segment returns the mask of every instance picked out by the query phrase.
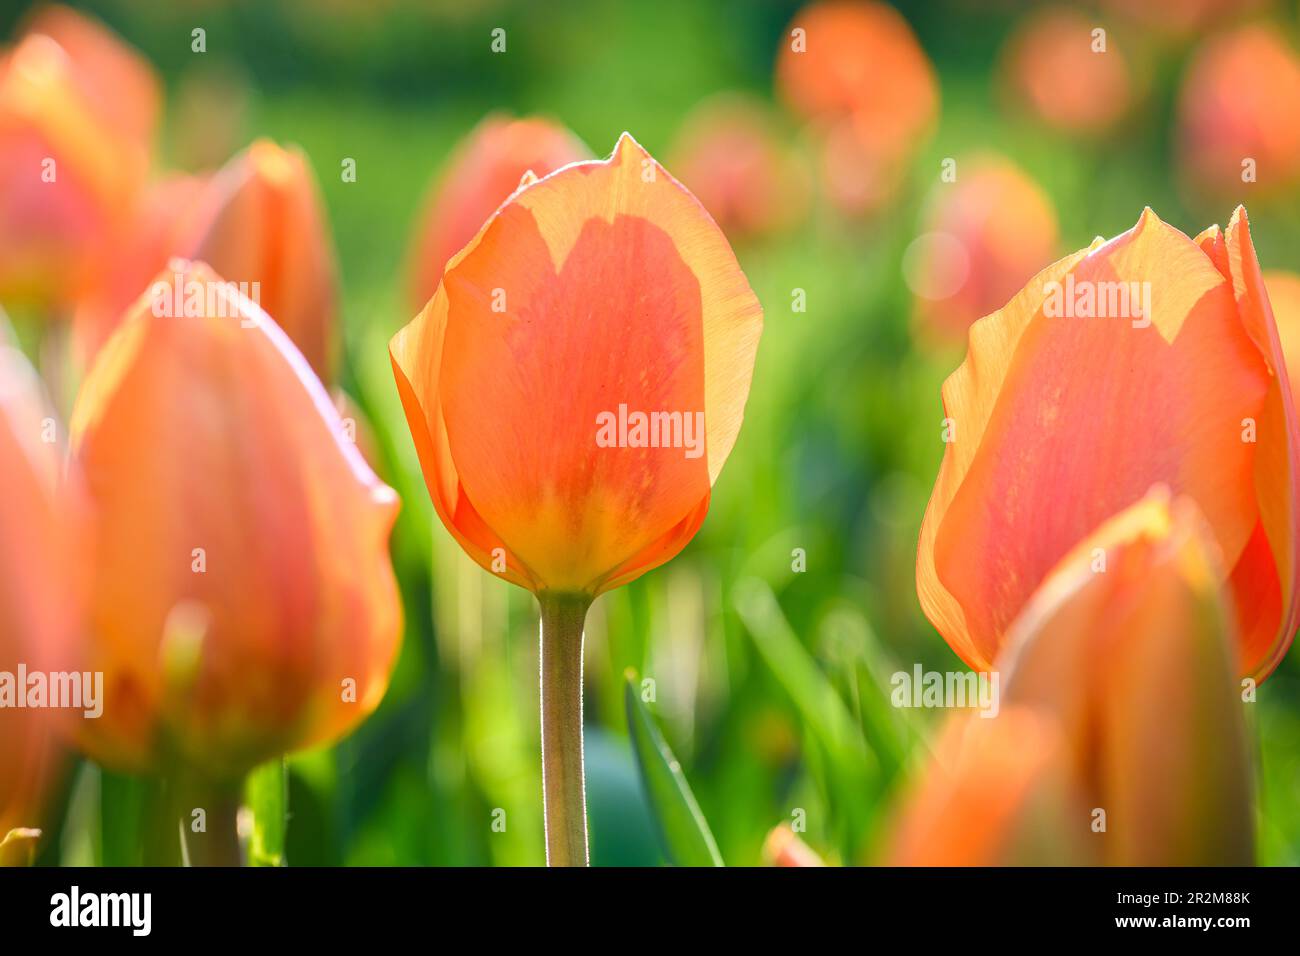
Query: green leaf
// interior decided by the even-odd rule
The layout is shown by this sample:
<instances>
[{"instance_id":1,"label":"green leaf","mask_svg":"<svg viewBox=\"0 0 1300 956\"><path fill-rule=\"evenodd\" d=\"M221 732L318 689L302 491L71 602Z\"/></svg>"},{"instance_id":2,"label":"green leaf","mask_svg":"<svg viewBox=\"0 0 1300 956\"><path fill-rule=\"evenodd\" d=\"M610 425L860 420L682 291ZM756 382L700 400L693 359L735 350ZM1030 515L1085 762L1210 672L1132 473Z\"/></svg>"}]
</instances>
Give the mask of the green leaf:
<instances>
[{"instance_id":1,"label":"green leaf","mask_svg":"<svg viewBox=\"0 0 1300 956\"><path fill-rule=\"evenodd\" d=\"M629 669L625 674L625 700L630 739L650 806L669 861L678 866L724 866L715 840L674 755L639 697L635 673Z\"/></svg>"},{"instance_id":2,"label":"green leaf","mask_svg":"<svg viewBox=\"0 0 1300 956\"><path fill-rule=\"evenodd\" d=\"M245 785L245 799L253 814L253 825L248 848L248 862L250 866L286 866L285 852L288 812L288 784L286 764L282 758L262 764L250 774Z\"/></svg>"}]
</instances>

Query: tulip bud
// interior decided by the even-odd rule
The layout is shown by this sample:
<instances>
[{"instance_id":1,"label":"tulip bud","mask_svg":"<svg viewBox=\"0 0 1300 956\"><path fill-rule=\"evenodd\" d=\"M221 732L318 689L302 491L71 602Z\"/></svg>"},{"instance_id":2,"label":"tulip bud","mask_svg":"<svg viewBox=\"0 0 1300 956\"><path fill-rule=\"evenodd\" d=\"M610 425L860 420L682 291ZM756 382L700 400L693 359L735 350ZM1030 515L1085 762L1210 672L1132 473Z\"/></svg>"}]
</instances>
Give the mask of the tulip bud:
<instances>
[{"instance_id":1,"label":"tulip bud","mask_svg":"<svg viewBox=\"0 0 1300 956\"><path fill-rule=\"evenodd\" d=\"M516 120L492 115L481 122L459 146L422 208L411 244L410 279L410 309L419 310L430 300L437 288L448 260L469 242L498 207L518 188L521 179L528 171L540 178L567 164L591 158L588 148L564 127L539 117Z\"/></svg>"},{"instance_id":2,"label":"tulip bud","mask_svg":"<svg viewBox=\"0 0 1300 956\"><path fill-rule=\"evenodd\" d=\"M1234 624L1211 530L1190 498L1170 500L1166 489L1158 488L1081 541L1045 579L1012 627L1001 660L1002 704L996 717L971 716L954 719L901 816L891 862L908 865L1096 864L1152 866L1250 864L1253 856L1253 811L1249 746L1240 700L1236 693Z\"/></svg>"},{"instance_id":3,"label":"tulip bud","mask_svg":"<svg viewBox=\"0 0 1300 956\"><path fill-rule=\"evenodd\" d=\"M77 398L72 420L73 452L81 464L93 506L96 578L92 597L93 666L105 673L106 712L81 734L88 753L108 766L136 771L158 770L178 761L215 779L233 779L272 755L336 739L374 710L384 693L401 632L400 607L386 542L398 506L395 494L377 479L345 435L336 410L302 355L268 316L205 265L177 261L152 286L101 350Z\"/></svg>"},{"instance_id":4,"label":"tulip bud","mask_svg":"<svg viewBox=\"0 0 1300 956\"><path fill-rule=\"evenodd\" d=\"M869 214L893 198L906 173L907 164L930 135L937 116L939 95L934 69L906 20L888 4L850 0L828 0L807 5L794 16L783 38L776 65L776 86L794 112L808 121L815 148L820 154L821 179L829 199L841 213L852 216Z\"/></svg>"},{"instance_id":5,"label":"tulip bud","mask_svg":"<svg viewBox=\"0 0 1300 956\"><path fill-rule=\"evenodd\" d=\"M337 349L338 293L335 261L323 205L309 161L299 148L283 148L268 140L257 140L212 177L193 215L192 231L178 254L208 263L222 278L248 288L257 303L291 339L323 382L332 383Z\"/></svg>"},{"instance_id":6,"label":"tulip bud","mask_svg":"<svg viewBox=\"0 0 1300 956\"><path fill-rule=\"evenodd\" d=\"M609 160L575 164L518 191L449 264L438 292L418 317L392 339L391 352L398 388L435 507L447 527L479 565L535 592L598 594L632 580L671 558L692 538L707 511L710 489L737 438L761 327L761 311L723 235L691 195L625 133Z\"/></svg>"},{"instance_id":7,"label":"tulip bud","mask_svg":"<svg viewBox=\"0 0 1300 956\"><path fill-rule=\"evenodd\" d=\"M1288 196L1300 177L1300 60L1291 44L1276 28L1262 22L1212 36L1193 56L1179 96L1179 133L1177 154L1189 194L1237 198L1247 193L1264 201Z\"/></svg>"},{"instance_id":8,"label":"tulip bud","mask_svg":"<svg viewBox=\"0 0 1300 956\"><path fill-rule=\"evenodd\" d=\"M1112 35L1095 17L1063 6L1040 9L1022 21L1009 38L1001 55L1000 74L1007 98L1042 123L1057 130L1086 137L1097 137L1108 133L1130 112L1135 98L1133 68Z\"/></svg>"},{"instance_id":9,"label":"tulip bud","mask_svg":"<svg viewBox=\"0 0 1300 956\"><path fill-rule=\"evenodd\" d=\"M733 94L707 100L693 111L683 123L673 149L672 166L681 180L708 210L723 231L731 238L763 237L794 227L807 211L809 184L807 172L782 142L767 108L755 99Z\"/></svg>"},{"instance_id":10,"label":"tulip bud","mask_svg":"<svg viewBox=\"0 0 1300 956\"><path fill-rule=\"evenodd\" d=\"M48 673L66 670L75 660L74 642L79 638L81 585L77 503L63 477L58 427L42 400L37 377L17 350L0 344L0 842L11 829L40 823L41 799L55 765L55 737L66 721L82 716L50 705L58 702L45 695L41 706L27 706L27 686L19 686L19 674L41 674L48 684Z\"/></svg>"},{"instance_id":11,"label":"tulip bud","mask_svg":"<svg viewBox=\"0 0 1300 956\"><path fill-rule=\"evenodd\" d=\"M159 100L158 83L148 64L99 25L63 7L44 10L14 48L0 56L0 179L6 186L0 193L0 298L47 307L66 305L93 285L124 228L138 192L144 186Z\"/></svg>"},{"instance_id":12,"label":"tulip bud","mask_svg":"<svg viewBox=\"0 0 1300 956\"><path fill-rule=\"evenodd\" d=\"M1050 715L1063 730L1069 761L1104 862L1117 865L1249 865L1253 859L1253 809L1249 744L1235 673L1234 617L1226 606L1214 536L1190 498L1170 502L1167 490L1159 488L1079 544L1045 580L1011 630L1002 666L1005 703Z\"/></svg>"},{"instance_id":13,"label":"tulip bud","mask_svg":"<svg viewBox=\"0 0 1300 956\"><path fill-rule=\"evenodd\" d=\"M918 594L925 613L956 652L975 670L989 669L1005 642L1005 631L1054 565L1093 529L1161 483L1194 500L1205 515L1221 553L1237 621L1239 671L1262 680L1275 668L1292 640L1297 616L1297 424L1281 352L1244 210L1238 209L1225 235L1212 228L1193 241L1146 210L1133 230L1050 265L1002 308L971 326L969 355L943 387L945 454L921 530L917 569Z\"/></svg>"},{"instance_id":14,"label":"tulip bud","mask_svg":"<svg viewBox=\"0 0 1300 956\"><path fill-rule=\"evenodd\" d=\"M923 232L913 248L916 260L907 277L917 298L916 318L919 335L938 343L964 341L970 324L1004 304L1024 283L1052 260L1059 234L1053 204L1037 183L1010 161L996 156L979 156L957 161L957 180L938 184L933 191Z\"/></svg>"}]
</instances>

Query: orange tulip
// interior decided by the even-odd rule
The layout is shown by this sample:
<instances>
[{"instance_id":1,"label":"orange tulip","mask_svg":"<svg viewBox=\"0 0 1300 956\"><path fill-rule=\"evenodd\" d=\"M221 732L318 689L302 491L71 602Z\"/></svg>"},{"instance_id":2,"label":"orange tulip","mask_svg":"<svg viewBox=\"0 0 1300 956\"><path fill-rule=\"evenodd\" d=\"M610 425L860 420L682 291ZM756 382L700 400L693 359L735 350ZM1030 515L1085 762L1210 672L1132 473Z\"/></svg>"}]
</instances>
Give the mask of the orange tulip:
<instances>
[{"instance_id":1,"label":"orange tulip","mask_svg":"<svg viewBox=\"0 0 1300 956\"><path fill-rule=\"evenodd\" d=\"M724 237L698 202L626 133L608 160L575 164L521 187L448 265L437 292L417 318L393 337L390 348L397 385L435 509L460 544L480 565L537 594L542 608L542 709L548 860L578 865L586 861L581 739L581 651L583 622L591 599L671 559L692 537L705 517L711 488L738 436L761 327L761 310Z\"/></svg>"},{"instance_id":2,"label":"orange tulip","mask_svg":"<svg viewBox=\"0 0 1300 956\"><path fill-rule=\"evenodd\" d=\"M1080 543L1044 581L1010 632L1002 661L1004 700L1011 707L1026 706L1052 716L1063 729L1077 787L1092 815L1102 861L1117 865L1249 865L1253 857L1252 773L1242 703L1236 687L1235 616L1227 606L1215 536L1193 501L1183 498L1170 502L1168 489L1158 488Z\"/></svg>"},{"instance_id":3,"label":"orange tulip","mask_svg":"<svg viewBox=\"0 0 1300 956\"><path fill-rule=\"evenodd\" d=\"M737 437L761 326L761 311L725 239L694 198L626 134L608 160L576 164L518 191L451 262L433 300L390 344L400 394L434 504L447 527L477 563L530 590L595 595L630 581L672 558L694 534L704 517L711 488ZM650 412L674 416L666 429L648 430ZM635 414L648 416L637 437Z\"/></svg>"},{"instance_id":4,"label":"orange tulip","mask_svg":"<svg viewBox=\"0 0 1300 956\"><path fill-rule=\"evenodd\" d=\"M80 735L89 754L110 767L167 773L177 764L215 781L232 780L271 755L336 739L374 710L383 695L400 637L400 606L386 543L397 508L396 495L376 478L343 433L337 412L302 355L273 321L204 265L176 260L136 305L99 354L76 400L71 427L74 454L82 466L92 503L97 575L92 594L93 666L105 673L106 711Z\"/></svg>"},{"instance_id":5,"label":"orange tulip","mask_svg":"<svg viewBox=\"0 0 1300 956\"><path fill-rule=\"evenodd\" d=\"M1300 179L1300 59L1290 43L1274 28L1260 23L1212 37L1196 54L1186 74L1179 101L1179 157L1190 191L1230 197L1261 194L1269 198L1285 195Z\"/></svg>"},{"instance_id":6,"label":"orange tulip","mask_svg":"<svg viewBox=\"0 0 1300 956\"><path fill-rule=\"evenodd\" d=\"M16 685L21 667L28 673L66 671L74 661L74 642L79 636L80 581L78 576L77 521L78 509L61 477L62 463L58 445L54 443L57 427L42 401L36 376L18 351L0 344L0 530L0 676L0 753L0 842L14 828L39 825L41 798L53 767L56 734L64 709L20 707L17 697L27 690ZM10 855L0 851L0 861Z\"/></svg>"},{"instance_id":7,"label":"orange tulip","mask_svg":"<svg viewBox=\"0 0 1300 956\"><path fill-rule=\"evenodd\" d=\"M512 119L491 115L480 123L457 149L429 196L419 217L411 246L410 279L410 308L420 310L435 293L448 260L471 241L493 212L516 190L524 173L531 172L540 177L570 163L591 158L587 147L563 126L541 118Z\"/></svg>"},{"instance_id":8,"label":"orange tulip","mask_svg":"<svg viewBox=\"0 0 1300 956\"><path fill-rule=\"evenodd\" d=\"M1111 130L1130 109L1134 98L1132 68L1109 31L1099 36L1093 32L1101 28L1095 19L1065 6L1039 10L1022 22L1008 40L1002 54L1000 70L1008 96L1044 124L1063 131L1088 136L1101 135Z\"/></svg>"},{"instance_id":9,"label":"orange tulip","mask_svg":"<svg viewBox=\"0 0 1300 956\"><path fill-rule=\"evenodd\" d=\"M1297 425L1285 368L1244 210L1238 208L1225 235L1214 226L1193 241L1146 210L1134 229L1063 259L1034 277L1005 307L971 326L969 356L943 386L945 455L922 526L917 561L918 594L925 613L956 652L974 669L988 669L1004 644L1006 630L1051 568L1092 529L1160 483L1192 498L1205 513L1222 553L1238 617L1240 671L1262 680L1274 669L1289 645L1297 621Z\"/></svg>"},{"instance_id":10,"label":"orange tulip","mask_svg":"<svg viewBox=\"0 0 1300 956\"><path fill-rule=\"evenodd\" d=\"M1045 579L1010 630L1008 647L999 661L1003 702L995 717L962 716L953 721L900 820L890 862L906 865L1105 864L1118 865L1248 865L1253 857L1251 774L1242 706L1235 689L1234 615L1226 606L1214 535L1190 498L1170 502L1167 490L1157 489L1080 542Z\"/></svg>"},{"instance_id":11,"label":"orange tulip","mask_svg":"<svg viewBox=\"0 0 1300 956\"><path fill-rule=\"evenodd\" d=\"M894 143L924 133L933 123L937 110L938 93L934 70L906 20L888 4L852 0L824 0L805 7L791 21L777 59L777 85L786 100L797 113L818 124L832 124L848 116L860 116L866 124L878 125L877 135Z\"/></svg>"},{"instance_id":12,"label":"orange tulip","mask_svg":"<svg viewBox=\"0 0 1300 956\"><path fill-rule=\"evenodd\" d=\"M851 215L870 213L893 196L904 175L906 164L929 135L937 117L939 94L934 69L905 19L889 5L851 0L825 0L807 6L792 19L778 55L776 81L783 98L796 113L809 121L822 154L822 175L829 198L844 212Z\"/></svg>"},{"instance_id":13,"label":"orange tulip","mask_svg":"<svg viewBox=\"0 0 1300 956\"><path fill-rule=\"evenodd\" d=\"M213 176L193 213L192 231L176 254L207 263L225 279L257 289L257 304L269 314L307 358L314 372L326 383L332 383L337 351L338 294L335 258L321 195L307 158L297 147L285 149L266 139L256 141Z\"/></svg>"},{"instance_id":14,"label":"orange tulip","mask_svg":"<svg viewBox=\"0 0 1300 956\"><path fill-rule=\"evenodd\" d=\"M126 222L135 197L144 184L159 100L158 83L147 64L100 26L72 11L56 7L39 16L15 47L0 56L0 178L7 186L0 194L0 298L47 307L68 304L90 286Z\"/></svg>"},{"instance_id":15,"label":"orange tulip","mask_svg":"<svg viewBox=\"0 0 1300 956\"><path fill-rule=\"evenodd\" d=\"M673 169L731 238L758 237L781 232L795 225L807 210L809 184L805 170L799 165L792 151L781 142L767 109L758 101L736 93L705 101L691 113L680 130L673 151Z\"/></svg>"},{"instance_id":16,"label":"orange tulip","mask_svg":"<svg viewBox=\"0 0 1300 956\"><path fill-rule=\"evenodd\" d=\"M917 259L912 283L916 298L916 319L922 335L948 341L963 341L971 323L1001 306L1029 279L1052 260L1058 237L1056 214L1050 200L1037 183L1009 160L996 156L983 156L957 162L957 181L936 186L922 233L913 249Z\"/></svg>"}]
</instances>

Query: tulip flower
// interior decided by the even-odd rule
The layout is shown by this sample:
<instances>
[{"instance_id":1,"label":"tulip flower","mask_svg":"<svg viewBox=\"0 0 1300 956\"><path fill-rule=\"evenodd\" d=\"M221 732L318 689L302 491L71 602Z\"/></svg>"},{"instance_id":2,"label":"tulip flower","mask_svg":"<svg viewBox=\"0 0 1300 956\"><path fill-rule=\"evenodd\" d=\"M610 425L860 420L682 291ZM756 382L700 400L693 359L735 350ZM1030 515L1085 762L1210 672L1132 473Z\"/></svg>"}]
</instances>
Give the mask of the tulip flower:
<instances>
[{"instance_id":1,"label":"tulip flower","mask_svg":"<svg viewBox=\"0 0 1300 956\"><path fill-rule=\"evenodd\" d=\"M903 176L907 162L929 135L937 117L939 92L934 69L905 19L888 4L852 0L821 0L802 9L790 23L778 55L776 79L779 92L794 112L810 122L815 142L820 146L823 183L831 200L847 215L871 213L893 195Z\"/></svg>"},{"instance_id":2,"label":"tulip flower","mask_svg":"<svg viewBox=\"0 0 1300 956\"><path fill-rule=\"evenodd\" d=\"M1253 856L1253 809L1249 745L1236 678L1235 616L1227 605L1215 535L1190 498L1170 500L1168 489L1159 487L1079 544L1046 579L1011 630L1004 660L1004 698L1009 707L1026 706L1051 715L1065 731L1068 756L1086 805L1092 810L1104 862L1120 865L1249 865Z\"/></svg>"},{"instance_id":3,"label":"tulip flower","mask_svg":"<svg viewBox=\"0 0 1300 956\"><path fill-rule=\"evenodd\" d=\"M577 163L521 187L449 263L438 290L421 313L392 339L390 348L397 385L435 509L456 540L479 565L537 594L541 609L543 753L548 861L554 864L586 863L581 724L582 622L592 599L673 558L703 522L713 484L738 436L761 327L761 309L723 236L696 199L625 133L608 160Z\"/></svg>"},{"instance_id":4,"label":"tulip flower","mask_svg":"<svg viewBox=\"0 0 1300 956\"><path fill-rule=\"evenodd\" d=\"M481 226L516 189L526 172L542 177L565 165L592 157L587 147L563 126L541 118L512 119L494 115L483 120L460 145L429 195L418 218L411 245L410 282L410 307L418 311L434 295L448 260L473 238Z\"/></svg>"},{"instance_id":5,"label":"tulip flower","mask_svg":"<svg viewBox=\"0 0 1300 956\"><path fill-rule=\"evenodd\" d=\"M1190 192L1236 198L1248 192L1270 199L1286 195L1300 179L1300 60L1291 44L1273 27L1258 23L1212 37L1195 55L1188 69L1179 98L1179 147L1177 154Z\"/></svg>"},{"instance_id":6,"label":"tulip flower","mask_svg":"<svg viewBox=\"0 0 1300 956\"><path fill-rule=\"evenodd\" d=\"M52 8L36 19L14 47L0 54L0 178L7 186L0 195L0 299L54 308L66 305L91 286L128 218L135 197L144 184L159 100L158 81L146 63L99 25L65 8Z\"/></svg>"},{"instance_id":7,"label":"tulip flower","mask_svg":"<svg viewBox=\"0 0 1300 956\"><path fill-rule=\"evenodd\" d=\"M735 93L705 101L688 116L677 136L671 164L683 182L702 203L730 238L759 237L779 233L793 226L806 213L809 188L807 174L781 140L766 107L755 100Z\"/></svg>"},{"instance_id":8,"label":"tulip flower","mask_svg":"<svg viewBox=\"0 0 1300 956\"><path fill-rule=\"evenodd\" d=\"M958 161L956 182L937 184L925 217L924 231L913 248L917 257L912 285L916 296L916 319L920 335L942 341L963 341L971 323L1001 306L1031 277L1053 260L1058 236L1056 216L1051 202L1040 186L1012 162L997 156L980 156Z\"/></svg>"},{"instance_id":9,"label":"tulip flower","mask_svg":"<svg viewBox=\"0 0 1300 956\"><path fill-rule=\"evenodd\" d=\"M331 401L299 350L267 315L206 266L177 260L151 286L101 350L78 395L71 423L73 452L84 474L92 507L96 577L92 588L93 668L105 672L104 717L82 730L81 743L93 758L111 768L202 779L192 786L226 793L254 765L282 752L335 740L364 719L382 699L401 633L400 606L386 543L398 505L395 493L376 478L347 437ZM233 838L233 820L208 828Z\"/></svg>"},{"instance_id":10,"label":"tulip flower","mask_svg":"<svg viewBox=\"0 0 1300 956\"><path fill-rule=\"evenodd\" d=\"M1191 498L1205 514L1221 552L1237 616L1239 672L1262 681L1277 665L1290 643L1297 622L1297 424L1286 371L1244 209L1237 209L1225 234L1214 226L1193 241L1146 210L1134 229L1050 265L998 311L972 325L968 357L943 386L945 453L920 533L916 582L923 610L955 652L977 671L989 668L1005 643L1006 630L1054 565L1101 522L1130 505L1157 483Z\"/></svg>"},{"instance_id":11,"label":"tulip flower","mask_svg":"<svg viewBox=\"0 0 1300 956\"><path fill-rule=\"evenodd\" d=\"M1110 131L1130 111L1135 97L1133 70L1121 49L1115 45L1114 37L1089 16L1067 7L1050 7L1039 10L1024 20L1009 38L1001 56L1000 72L1007 96L1041 122L1060 131L1087 136L1100 136Z\"/></svg>"},{"instance_id":12,"label":"tulip flower","mask_svg":"<svg viewBox=\"0 0 1300 956\"><path fill-rule=\"evenodd\" d=\"M74 643L79 637L80 582L76 499L63 481L57 423L48 415L35 374L19 351L0 344L0 530L0 675L0 703L0 843L15 828L32 828L40 822L41 798L53 769L58 720L67 711L20 706L16 698L26 690L15 685L20 669L37 674L65 670L73 660ZM20 855L0 850L0 861Z\"/></svg>"},{"instance_id":13,"label":"tulip flower","mask_svg":"<svg viewBox=\"0 0 1300 956\"><path fill-rule=\"evenodd\" d=\"M1248 738L1236 683L1235 616L1227 604L1215 535L1194 503L1158 487L1080 542L1045 579L1012 627L1000 667L1003 709L991 720L972 715L948 733L974 737L931 769L905 815L894 862L911 864L1104 863L1111 865L1249 865L1253 856L1253 816ZM1037 820L1022 808L1033 805L1056 813Z\"/></svg>"},{"instance_id":14,"label":"tulip flower","mask_svg":"<svg viewBox=\"0 0 1300 956\"><path fill-rule=\"evenodd\" d=\"M322 199L308 160L299 148L283 148L263 138L235 157L213 177L196 203L191 231L175 254L206 263L226 280L244 284L257 293L257 304L276 321L307 359L316 375L328 384L333 382L338 336L337 269Z\"/></svg>"}]
</instances>

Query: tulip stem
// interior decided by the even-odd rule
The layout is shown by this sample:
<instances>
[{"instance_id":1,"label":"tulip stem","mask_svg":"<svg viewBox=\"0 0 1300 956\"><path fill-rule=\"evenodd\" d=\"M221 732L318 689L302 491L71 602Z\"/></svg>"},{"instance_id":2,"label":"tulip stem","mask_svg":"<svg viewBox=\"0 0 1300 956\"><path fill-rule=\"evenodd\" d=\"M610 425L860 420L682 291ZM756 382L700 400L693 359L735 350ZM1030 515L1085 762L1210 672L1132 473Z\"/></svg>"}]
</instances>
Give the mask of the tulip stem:
<instances>
[{"instance_id":1,"label":"tulip stem","mask_svg":"<svg viewBox=\"0 0 1300 956\"><path fill-rule=\"evenodd\" d=\"M184 865L196 867L240 867L241 851L237 829L237 815L240 802L239 785L217 784L183 773L170 775L164 783L168 805L161 834L167 865Z\"/></svg>"},{"instance_id":2,"label":"tulip stem","mask_svg":"<svg viewBox=\"0 0 1300 956\"><path fill-rule=\"evenodd\" d=\"M538 595L541 612L540 646L541 728L544 804L547 862L551 866L585 866L588 862L583 751L582 704L583 630L591 598L584 594L543 592Z\"/></svg>"}]
</instances>

